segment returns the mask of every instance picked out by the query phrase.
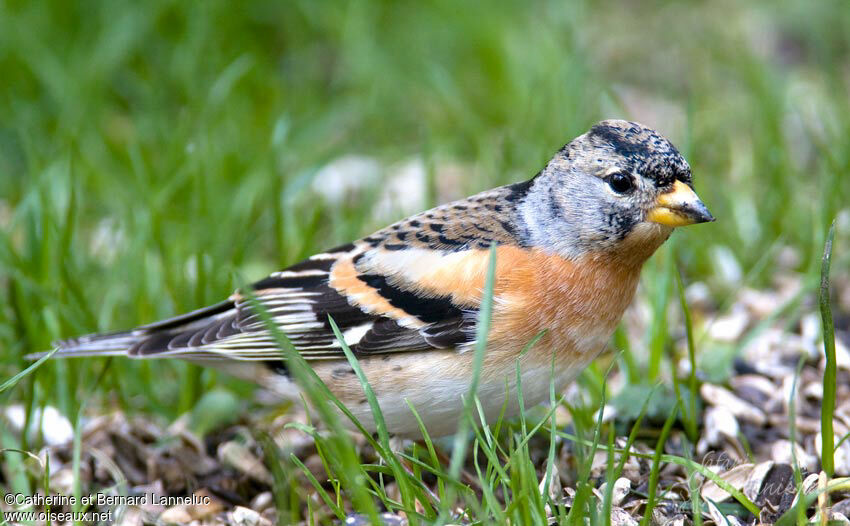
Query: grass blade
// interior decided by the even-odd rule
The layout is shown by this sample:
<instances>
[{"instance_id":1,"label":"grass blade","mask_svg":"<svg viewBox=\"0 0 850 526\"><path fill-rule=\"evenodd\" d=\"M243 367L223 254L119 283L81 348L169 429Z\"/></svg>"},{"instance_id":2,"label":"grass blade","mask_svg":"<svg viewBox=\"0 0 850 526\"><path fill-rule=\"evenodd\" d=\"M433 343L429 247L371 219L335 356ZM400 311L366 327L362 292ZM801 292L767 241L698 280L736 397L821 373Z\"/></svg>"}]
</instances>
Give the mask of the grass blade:
<instances>
[{"instance_id":1,"label":"grass blade","mask_svg":"<svg viewBox=\"0 0 850 526\"><path fill-rule=\"evenodd\" d=\"M684 317L687 338L688 356L690 367L688 378L688 390L690 394L687 408L682 407L683 418L688 434L688 438L694 443L698 437L697 421L698 417L697 412L697 399L699 395L699 388L697 376L697 367L695 341L693 331L693 323L691 313L685 295L685 290L683 282L681 269L679 268L676 273L680 304ZM671 364L674 378L676 377L676 364Z\"/></svg>"},{"instance_id":2,"label":"grass blade","mask_svg":"<svg viewBox=\"0 0 850 526\"><path fill-rule=\"evenodd\" d=\"M473 403L480 379L480 373L484 358L491 321L493 302L493 294L495 283L497 244L492 244L489 253L488 268L477 322L475 355L473 364L473 376L470 383L469 392L465 400L465 411L471 413ZM468 444L468 419L464 418L460 420L458 432L455 437L454 446L450 462L449 471L450 475L456 479L458 478L464 461Z\"/></svg>"},{"instance_id":3,"label":"grass blade","mask_svg":"<svg viewBox=\"0 0 850 526\"><path fill-rule=\"evenodd\" d=\"M248 300L252 310L258 314L264 325L274 339L296 381L321 416L323 421L332 432L331 438L327 440L327 446L336 461L330 467L338 472L345 483L344 488L349 492L356 509L365 514L376 523L379 519L377 509L367 489L368 477L359 461L355 447L347 431L343 426L336 412L332 410L328 402L334 403L369 439L369 434L337 398L329 390L272 319L264 305L257 298L249 287L243 287L242 291ZM329 471L328 476L334 477Z\"/></svg>"},{"instance_id":4,"label":"grass blade","mask_svg":"<svg viewBox=\"0 0 850 526\"><path fill-rule=\"evenodd\" d=\"M649 394L644 402L640 412L631 429L624 448L608 482L603 500L603 511L610 512L613 496L614 482L620 478L630 455L631 449L636 439L643 420L649 408L650 403L658 388L657 384ZM610 514L605 517L605 526L610 525ZM613 448L608 452L614 452Z\"/></svg>"},{"instance_id":5,"label":"grass blade","mask_svg":"<svg viewBox=\"0 0 850 526\"><path fill-rule=\"evenodd\" d=\"M53 349L26 368L15 375L0 386L0 393L2 393L16 385L19 381L34 371L50 358L58 349Z\"/></svg>"},{"instance_id":6,"label":"grass blade","mask_svg":"<svg viewBox=\"0 0 850 526\"><path fill-rule=\"evenodd\" d=\"M650 382L656 382L660 378L662 361L668 336L667 310L671 285L672 254L674 249L671 245L660 250L654 268L655 273L653 281L651 296L652 320L649 329L649 358L647 375Z\"/></svg>"},{"instance_id":7,"label":"grass blade","mask_svg":"<svg viewBox=\"0 0 850 526\"><path fill-rule=\"evenodd\" d=\"M655 503L661 464L664 448L676 417L678 410L678 405L671 412L664 424L660 435L658 439L653 457L653 464L650 472L649 487L649 493L643 519L640 526L648 526Z\"/></svg>"},{"instance_id":8,"label":"grass blade","mask_svg":"<svg viewBox=\"0 0 850 526\"><path fill-rule=\"evenodd\" d=\"M830 303L830 273L832 250L835 232L835 222L833 221L828 233L822 260L819 302L822 324L825 356L826 360L823 382L823 395L821 411L822 461L823 469L830 478L834 476L834 444L833 413L835 409L836 383L836 359L834 325Z\"/></svg>"},{"instance_id":9,"label":"grass blade","mask_svg":"<svg viewBox=\"0 0 850 526\"><path fill-rule=\"evenodd\" d=\"M309 469L293 454L290 455L290 460L299 468L325 504L337 517L340 521L345 521L346 515L342 509L335 503Z\"/></svg>"},{"instance_id":10,"label":"grass blade","mask_svg":"<svg viewBox=\"0 0 850 526\"><path fill-rule=\"evenodd\" d=\"M404 506L409 509L414 509L415 505L411 495L412 491L408 479L408 475L391 449L389 442L389 435L384 417L374 391L354 354L346 343L342 334L332 317L328 316L329 323L350 365L354 371L360 383L370 407L376 427L382 449L381 453L385 460L389 463L400 492Z\"/></svg>"}]
</instances>

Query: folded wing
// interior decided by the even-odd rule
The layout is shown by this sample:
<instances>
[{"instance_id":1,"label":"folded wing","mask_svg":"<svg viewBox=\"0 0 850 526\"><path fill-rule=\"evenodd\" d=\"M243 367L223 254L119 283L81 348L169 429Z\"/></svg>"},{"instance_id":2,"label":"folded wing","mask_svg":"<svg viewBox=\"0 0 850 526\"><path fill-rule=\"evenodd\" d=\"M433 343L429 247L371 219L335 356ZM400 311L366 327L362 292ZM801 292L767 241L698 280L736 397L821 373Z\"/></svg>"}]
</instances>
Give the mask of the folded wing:
<instances>
[{"instance_id":1,"label":"folded wing","mask_svg":"<svg viewBox=\"0 0 850 526\"><path fill-rule=\"evenodd\" d=\"M308 360L339 359L344 357L340 344L333 332L329 318L333 318L348 345L356 353L367 354L418 351L452 348L470 342L474 337L474 326L477 312L474 306L457 304L450 295L424 292L395 272L389 272L368 263L380 249L361 242L360 246L352 244L319 254L253 284L251 294L237 292L228 300L212 306L125 332L94 335L58 342L57 356L124 355L139 358L175 357L196 360L281 360L281 353L266 323L252 305L251 295L262 305L275 325L285 334L298 352Z\"/></svg>"}]
</instances>

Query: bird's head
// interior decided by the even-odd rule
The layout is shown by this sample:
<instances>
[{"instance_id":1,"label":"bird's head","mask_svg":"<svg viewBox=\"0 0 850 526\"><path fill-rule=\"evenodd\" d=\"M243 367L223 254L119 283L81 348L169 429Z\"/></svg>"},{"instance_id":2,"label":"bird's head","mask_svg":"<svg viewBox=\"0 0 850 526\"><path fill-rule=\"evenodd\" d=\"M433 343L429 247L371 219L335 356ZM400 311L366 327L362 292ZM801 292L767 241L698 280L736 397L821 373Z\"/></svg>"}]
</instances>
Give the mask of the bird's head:
<instances>
[{"instance_id":1,"label":"bird's head","mask_svg":"<svg viewBox=\"0 0 850 526\"><path fill-rule=\"evenodd\" d=\"M675 147L657 132L638 123L619 120L606 120L597 124L562 148L532 182L521 208L531 241L537 246L546 247L566 257L575 258L591 253L620 254L642 262L664 242L675 227L713 221L713 217L693 190L691 168Z\"/></svg>"}]
</instances>

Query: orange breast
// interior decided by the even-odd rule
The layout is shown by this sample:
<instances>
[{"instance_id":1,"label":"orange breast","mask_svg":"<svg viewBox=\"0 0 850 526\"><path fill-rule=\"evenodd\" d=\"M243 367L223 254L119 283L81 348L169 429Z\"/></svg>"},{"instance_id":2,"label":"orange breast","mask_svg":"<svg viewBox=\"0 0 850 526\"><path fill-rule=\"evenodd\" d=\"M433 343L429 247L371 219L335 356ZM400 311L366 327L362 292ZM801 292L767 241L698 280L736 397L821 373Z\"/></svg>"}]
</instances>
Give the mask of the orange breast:
<instances>
[{"instance_id":1,"label":"orange breast","mask_svg":"<svg viewBox=\"0 0 850 526\"><path fill-rule=\"evenodd\" d=\"M505 255L506 264L510 266L497 296L500 300L496 307L490 337L494 348L503 348L507 354L512 349L521 349L541 331L547 332L528 357L529 362L550 362L553 352L557 362L586 361L601 351L633 297L641 267L625 266L598 258L588 258L572 261L534 251L513 253L509 249Z\"/></svg>"},{"instance_id":2,"label":"orange breast","mask_svg":"<svg viewBox=\"0 0 850 526\"><path fill-rule=\"evenodd\" d=\"M507 246L497 248L497 270L494 291L494 314L488 341L488 360L514 360L519 352L542 331L547 331L525 360L542 365L551 360L551 352L557 353L556 361L575 360L585 354L598 352L610 336L633 297L640 271L640 265L599 257L570 260L538 250ZM458 303L479 304L485 282L489 254L482 250L467 253L452 265L437 266L430 272L423 272L417 281L426 291L439 294L452 294Z\"/></svg>"},{"instance_id":3,"label":"orange breast","mask_svg":"<svg viewBox=\"0 0 850 526\"><path fill-rule=\"evenodd\" d=\"M554 353L557 363L586 362L603 347L631 300L639 277L640 264L626 263L623 259L598 256L570 260L538 250L511 246L499 246L497 250L493 317L488 342L487 360L495 371L510 370L522 349L542 331L546 334L523 359L524 363L535 366L547 366ZM426 297L450 296L458 306L473 309L479 307L485 284L490 252L484 249L446 254L428 250L412 251L372 252L368 263L370 270L379 272L408 290L416 291ZM350 301L374 313L391 317L413 329L424 324L391 305L373 289L357 278L357 271L351 261L342 261L333 268L331 285L347 295Z\"/></svg>"}]
</instances>

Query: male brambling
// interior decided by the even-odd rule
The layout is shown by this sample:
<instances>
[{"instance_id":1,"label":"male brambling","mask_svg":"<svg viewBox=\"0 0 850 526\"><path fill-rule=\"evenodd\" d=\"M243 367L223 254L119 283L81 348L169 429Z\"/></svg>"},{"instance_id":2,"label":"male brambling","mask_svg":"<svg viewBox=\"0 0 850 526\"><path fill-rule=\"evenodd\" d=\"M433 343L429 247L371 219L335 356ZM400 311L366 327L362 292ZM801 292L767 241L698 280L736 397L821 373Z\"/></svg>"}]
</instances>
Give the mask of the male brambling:
<instances>
[{"instance_id":1,"label":"male brambling","mask_svg":"<svg viewBox=\"0 0 850 526\"><path fill-rule=\"evenodd\" d=\"M508 415L518 412L517 362L526 406L548 400L552 374L558 392L603 350L635 292L642 265L677 227L715 220L693 190L690 166L671 143L655 131L637 123L610 119L599 123L561 149L533 179L486 191L404 219L357 241L315 255L252 285L253 295L332 392L373 432L375 425L364 392L331 329L329 315L335 321L375 392L389 431L401 437L419 437L419 426L406 401L417 410L430 434L438 437L455 431L473 373L476 327L489 259L489 246L497 244L493 310L478 392L486 418L496 418L506 401ZM184 315L123 332L92 335L58 343L57 356L121 355L137 358L175 357L217 366L290 398L297 393L274 339L246 296L237 290L228 300ZM521 352L538 334L544 334L526 353Z\"/></svg>"}]
</instances>

